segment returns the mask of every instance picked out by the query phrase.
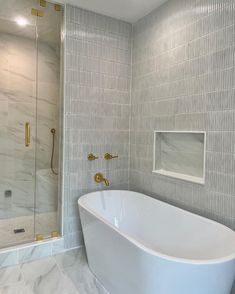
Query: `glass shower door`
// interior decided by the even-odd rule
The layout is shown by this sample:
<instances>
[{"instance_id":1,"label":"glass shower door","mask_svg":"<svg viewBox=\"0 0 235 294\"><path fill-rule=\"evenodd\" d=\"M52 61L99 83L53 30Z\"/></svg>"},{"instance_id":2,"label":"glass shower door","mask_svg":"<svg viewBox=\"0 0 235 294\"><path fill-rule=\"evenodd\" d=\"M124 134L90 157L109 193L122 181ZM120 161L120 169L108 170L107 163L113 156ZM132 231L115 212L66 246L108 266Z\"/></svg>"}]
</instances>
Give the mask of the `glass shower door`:
<instances>
[{"instance_id":1,"label":"glass shower door","mask_svg":"<svg viewBox=\"0 0 235 294\"><path fill-rule=\"evenodd\" d=\"M3 248L44 238L53 237L59 232L60 204L58 200L59 166L59 136L60 74L60 54L61 38L62 6L44 1L32 0L0 0L0 137L0 248Z\"/></svg>"},{"instance_id":2,"label":"glass shower door","mask_svg":"<svg viewBox=\"0 0 235 294\"><path fill-rule=\"evenodd\" d=\"M59 175L59 139L60 135L59 120L60 92L60 63L62 7L46 1L45 7L39 7L43 13L43 17L37 17L37 47L38 51L37 80L37 131L36 154L36 186L35 209L35 230L36 238L48 238L57 236L59 231L59 220L60 216L59 209L58 193Z\"/></svg>"},{"instance_id":3,"label":"glass shower door","mask_svg":"<svg viewBox=\"0 0 235 294\"><path fill-rule=\"evenodd\" d=\"M0 1L1 6L0 19L0 168L0 248L11 246L20 243L33 241L35 236L34 220L35 216L35 161L36 115L36 73L37 61L36 18L31 15L31 9L37 1L23 1Z\"/></svg>"}]
</instances>

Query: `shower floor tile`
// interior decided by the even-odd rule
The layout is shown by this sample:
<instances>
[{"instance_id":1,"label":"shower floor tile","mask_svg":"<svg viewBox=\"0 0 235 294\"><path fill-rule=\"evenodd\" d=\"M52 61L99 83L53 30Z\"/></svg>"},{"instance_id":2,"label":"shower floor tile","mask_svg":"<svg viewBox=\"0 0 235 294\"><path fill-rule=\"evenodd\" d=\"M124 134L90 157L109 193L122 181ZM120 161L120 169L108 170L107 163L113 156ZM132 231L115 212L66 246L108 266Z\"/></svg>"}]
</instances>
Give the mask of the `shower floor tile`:
<instances>
[{"instance_id":1,"label":"shower floor tile","mask_svg":"<svg viewBox=\"0 0 235 294\"><path fill-rule=\"evenodd\" d=\"M17 244L33 241L35 236L34 231L34 222L35 224L35 230L36 234L42 234L46 237L50 236L50 232L57 230L57 212L49 212L47 213L41 213L35 215L35 222L34 219L34 215L24 216L14 218L4 219L0 219L0 234L1 238L0 241L0 248L4 248L9 246L13 246ZM19 229L24 228L26 232L15 234L13 229Z\"/></svg>"},{"instance_id":2,"label":"shower floor tile","mask_svg":"<svg viewBox=\"0 0 235 294\"><path fill-rule=\"evenodd\" d=\"M84 248L77 248L54 256L15 266L3 268L0 271L0 294L7 294L9 293L14 294L24 293L27 294L109 294L107 290L103 287L89 269Z\"/></svg>"}]
</instances>

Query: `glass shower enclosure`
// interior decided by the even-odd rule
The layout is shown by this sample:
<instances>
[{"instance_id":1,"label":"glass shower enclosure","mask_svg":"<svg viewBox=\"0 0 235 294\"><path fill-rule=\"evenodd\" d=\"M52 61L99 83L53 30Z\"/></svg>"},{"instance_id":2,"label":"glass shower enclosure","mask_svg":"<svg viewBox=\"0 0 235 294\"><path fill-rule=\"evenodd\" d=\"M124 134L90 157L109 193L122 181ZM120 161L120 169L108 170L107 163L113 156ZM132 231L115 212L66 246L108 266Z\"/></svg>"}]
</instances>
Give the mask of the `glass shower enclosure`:
<instances>
[{"instance_id":1,"label":"glass shower enclosure","mask_svg":"<svg viewBox=\"0 0 235 294\"><path fill-rule=\"evenodd\" d=\"M61 95L60 91L61 77L61 31L63 15L63 7L46 1L26 0L0 0L1 9L0 14L0 249L15 245L58 236L60 229L60 203L58 195L60 168L59 160L60 154L60 105Z\"/></svg>"}]
</instances>

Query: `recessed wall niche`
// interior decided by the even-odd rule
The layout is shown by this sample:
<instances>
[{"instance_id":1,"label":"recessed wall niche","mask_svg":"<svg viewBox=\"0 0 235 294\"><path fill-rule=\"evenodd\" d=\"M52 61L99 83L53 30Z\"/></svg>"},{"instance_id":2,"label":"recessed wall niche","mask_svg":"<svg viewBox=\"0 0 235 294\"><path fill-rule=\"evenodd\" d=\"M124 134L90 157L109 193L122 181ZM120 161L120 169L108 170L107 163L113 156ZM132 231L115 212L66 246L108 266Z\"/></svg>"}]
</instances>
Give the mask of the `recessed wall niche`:
<instances>
[{"instance_id":1,"label":"recessed wall niche","mask_svg":"<svg viewBox=\"0 0 235 294\"><path fill-rule=\"evenodd\" d=\"M205 156L206 136L206 132L166 131L154 131L154 145L153 168L153 172L159 174L192 182L203 184L205 183Z\"/></svg>"}]
</instances>

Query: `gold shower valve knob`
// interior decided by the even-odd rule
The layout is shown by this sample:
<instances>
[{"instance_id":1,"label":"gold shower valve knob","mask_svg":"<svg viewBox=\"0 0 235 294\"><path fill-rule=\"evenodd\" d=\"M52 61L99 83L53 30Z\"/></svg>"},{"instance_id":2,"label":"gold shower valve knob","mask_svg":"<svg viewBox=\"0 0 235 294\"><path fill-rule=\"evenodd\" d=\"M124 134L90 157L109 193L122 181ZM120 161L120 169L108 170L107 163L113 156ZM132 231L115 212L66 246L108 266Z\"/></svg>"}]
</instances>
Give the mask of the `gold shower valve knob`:
<instances>
[{"instance_id":1,"label":"gold shower valve knob","mask_svg":"<svg viewBox=\"0 0 235 294\"><path fill-rule=\"evenodd\" d=\"M116 158L118 158L118 155L114 156L108 153L107 152L104 156L104 159L109 160Z\"/></svg>"},{"instance_id":2,"label":"gold shower valve knob","mask_svg":"<svg viewBox=\"0 0 235 294\"><path fill-rule=\"evenodd\" d=\"M98 159L99 158L94 155L95 154L90 153L91 154L88 154L87 158L90 162L91 161Z\"/></svg>"}]
</instances>

